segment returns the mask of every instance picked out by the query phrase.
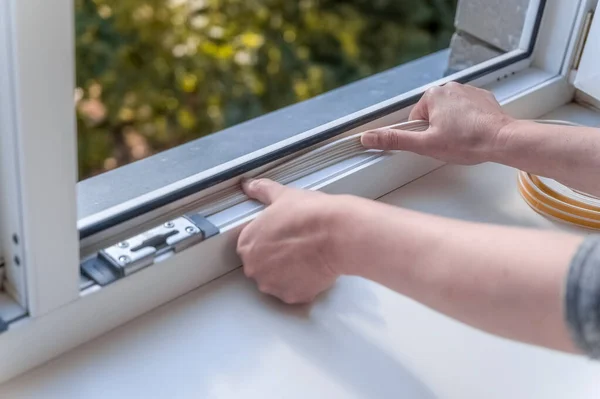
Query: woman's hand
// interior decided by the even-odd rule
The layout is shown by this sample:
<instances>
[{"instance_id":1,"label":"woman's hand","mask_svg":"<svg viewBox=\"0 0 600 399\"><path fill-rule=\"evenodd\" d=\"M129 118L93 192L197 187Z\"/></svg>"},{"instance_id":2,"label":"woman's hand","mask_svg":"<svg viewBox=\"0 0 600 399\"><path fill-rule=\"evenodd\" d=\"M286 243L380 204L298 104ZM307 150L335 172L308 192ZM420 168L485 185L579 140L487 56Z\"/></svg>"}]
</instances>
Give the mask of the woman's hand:
<instances>
[{"instance_id":1,"label":"woman's hand","mask_svg":"<svg viewBox=\"0 0 600 399\"><path fill-rule=\"evenodd\" d=\"M309 303L320 293L331 287L339 275L337 268L340 262L335 253L335 237L345 234L339 223L344 219L344 197L326 195L322 193L293 189L267 179L250 180L244 184L244 190L247 195L267 205L266 209L253 221L242 230L238 240L237 250L243 262L245 274L256 281L260 291L277 297L289 304Z\"/></svg>"},{"instance_id":2,"label":"woman's hand","mask_svg":"<svg viewBox=\"0 0 600 399\"><path fill-rule=\"evenodd\" d=\"M491 92L452 82L444 86L428 89L409 115L409 120L427 120L431 126L426 132L411 132L394 129L380 129L367 132L361 137L364 147L385 150L405 150L432 157L449 163L472 165L493 160L496 152L500 151L504 143L503 129L515 120L504 112Z\"/></svg>"}]
</instances>

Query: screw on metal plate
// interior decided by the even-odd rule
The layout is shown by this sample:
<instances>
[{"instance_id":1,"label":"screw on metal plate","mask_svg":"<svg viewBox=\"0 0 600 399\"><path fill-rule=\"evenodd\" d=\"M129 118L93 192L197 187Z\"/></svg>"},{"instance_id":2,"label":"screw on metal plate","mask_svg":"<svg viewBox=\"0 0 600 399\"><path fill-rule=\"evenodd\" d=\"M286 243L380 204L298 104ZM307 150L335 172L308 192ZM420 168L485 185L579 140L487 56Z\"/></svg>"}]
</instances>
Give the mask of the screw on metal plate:
<instances>
[{"instance_id":1,"label":"screw on metal plate","mask_svg":"<svg viewBox=\"0 0 600 399\"><path fill-rule=\"evenodd\" d=\"M130 257L126 255L123 255L118 258L118 260L123 264L127 264L131 262L131 261Z\"/></svg>"},{"instance_id":2,"label":"screw on metal plate","mask_svg":"<svg viewBox=\"0 0 600 399\"><path fill-rule=\"evenodd\" d=\"M197 232L197 229L191 226L189 226L185 228L185 231L188 233L192 234Z\"/></svg>"},{"instance_id":3,"label":"screw on metal plate","mask_svg":"<svg viewBox=\"0 0 600 399\"><path fill-rule=\"evenodd\" d=\"M129 243L126 241L122 241L124 242L120 242L116 245L120 248L127 248L129 247Z\"/></svg>"},{"instance_id":4,"label":"screw on metal plate","mask_svg":"<svg viewBox=\"0 0 600 399\"><path fill-rule=\"evenodd\" d=\"M173 228L175 226L174 222L170 221L165 223L164 222L164 227L169 228Z\"/></svg>"}]
</instances>

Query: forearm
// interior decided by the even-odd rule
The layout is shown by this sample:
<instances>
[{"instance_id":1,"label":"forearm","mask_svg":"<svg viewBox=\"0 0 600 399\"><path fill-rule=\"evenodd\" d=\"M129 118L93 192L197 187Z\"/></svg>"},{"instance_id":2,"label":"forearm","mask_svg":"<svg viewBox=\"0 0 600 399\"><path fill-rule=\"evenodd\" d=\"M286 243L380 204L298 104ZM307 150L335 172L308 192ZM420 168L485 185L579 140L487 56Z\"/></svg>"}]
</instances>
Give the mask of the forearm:
<instances>
[{"instance_id":1,"label":"forearm","mask_svg":"<svg viewBox=\"0 0 600 399\"><path fill-rule=\"evenodd\" d=\"M554 179L570 187L593 195L600 196L600 130L592 128L562 126L542 124L528 121L515 121L504 128L498 135L490 160L517 168L535 174Z\"/></svg>"},{"instance_id":2,"label":"forearm","mask_svg":"<svg viewBox=\"0 0 600 399\"><path fill-rule=\"evenodd\" d=\"M380 204L367 205L366 201L355 207L369 210L357 211L362 219L357 230L349 227L344 231L355 231L347 236L347 274L358 275L387 286L449 316L486 331L509 338L566 351L576 352L565 322L563 306L563 290L570 261L583 239L571 235L483 225L463 222L412 212Z\"/></svg>"}]
</instances>

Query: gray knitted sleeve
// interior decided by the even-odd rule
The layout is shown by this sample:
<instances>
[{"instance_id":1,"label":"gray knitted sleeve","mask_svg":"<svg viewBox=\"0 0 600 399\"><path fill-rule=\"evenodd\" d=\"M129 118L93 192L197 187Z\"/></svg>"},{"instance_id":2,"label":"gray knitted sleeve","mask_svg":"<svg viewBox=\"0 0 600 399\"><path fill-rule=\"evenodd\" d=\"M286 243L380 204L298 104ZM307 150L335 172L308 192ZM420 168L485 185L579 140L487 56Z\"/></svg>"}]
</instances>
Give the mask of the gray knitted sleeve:
<instances>
[{"instance_id":1,"label":"gray knitted sleeve","mask_svg":"<svg viewBox=\"0 0 600 399\"><path fill-rule=\"evenodd\" d=\"M589 357L600 360L600 236L589 236L578 250L571 263L566 284L565 307L566 319L574 341Z\"/></svg>"}]
</instances>

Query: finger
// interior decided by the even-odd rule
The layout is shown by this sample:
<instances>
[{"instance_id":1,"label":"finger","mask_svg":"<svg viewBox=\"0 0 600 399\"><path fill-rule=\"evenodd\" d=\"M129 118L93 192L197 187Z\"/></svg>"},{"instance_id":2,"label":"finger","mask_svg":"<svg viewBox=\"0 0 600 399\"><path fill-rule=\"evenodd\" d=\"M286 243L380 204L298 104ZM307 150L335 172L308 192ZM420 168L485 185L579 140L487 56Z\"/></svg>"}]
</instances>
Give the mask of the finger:
<instances>
[{"instance_id":1,"label":"finger","mask_svg":"<svg viewBox=\"0 0 600 399\"><path fill-rule=\"evenodd\" d=\"M458 90L462 90L469 87L473 87L471 86L459 83L454 81L450 81L443 85L445 87L449 89L454 91Z\"/></svg>"},{"instance_id":2,"label":"finger","mask_svg":"<svg viewBox=\"0 0 600 399\"><path fill-rule=\"evenodd\" d=\"M246 195L251 198L257 200L266 205L270 205L286 191L290 189L289 188L269 179L251 179L243 182L242 187Z\"/></svg>"},{"instance_id":3,"label":"finger","mask_svg":"<svg viewBox=\"0 0 600 399\"><path fill-rule=\"evenodd\" d=\"M423 132L416 132L394 129L381 129L366 132L362 135L361 140L362 145L366 148L384 150L401 150L414 151L421 147L423 139Z\"/></svg>"},{"instance_id":4,"label":"finger","mask_svg":"<svg viewBox=\"0 0 600 399\"><path fill-rule=\"evenodd\" d=\"M420 120L429 121L429 110L431 106L433 99L441 94L442 88L438 86L435 86L428 89L424 93L421 98L413 108L409 116L409 121L416 120Z\"/></svg>"},{"instance_id":5,"label":"finger","mask_svg":"<svg viewBox=\"0 0 600 399\"><path fill-rule=\"evenodd\" d=\"M423 96L419 102L414 106L409 115L408 121L423 120L428 121L429 119L428 107L427 100Z\"/></svg>"},{"instance_id":6,"label":"finger","mask_svg":"<svg viewBox=\"0 0 600 399\"><path fill-rule=\"evenodd\" d=\"M250 222L248 225L244 226L238 236L237 240L236 251L243 262L246 260L247 256L250 252L253 234L254 222Z\"/></svg>"}]
</instances>

